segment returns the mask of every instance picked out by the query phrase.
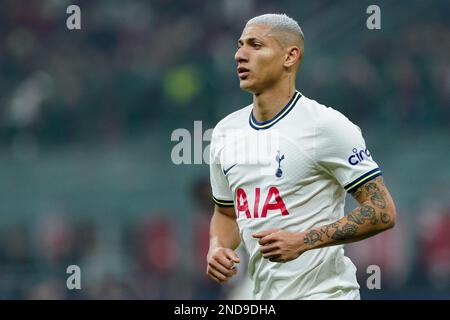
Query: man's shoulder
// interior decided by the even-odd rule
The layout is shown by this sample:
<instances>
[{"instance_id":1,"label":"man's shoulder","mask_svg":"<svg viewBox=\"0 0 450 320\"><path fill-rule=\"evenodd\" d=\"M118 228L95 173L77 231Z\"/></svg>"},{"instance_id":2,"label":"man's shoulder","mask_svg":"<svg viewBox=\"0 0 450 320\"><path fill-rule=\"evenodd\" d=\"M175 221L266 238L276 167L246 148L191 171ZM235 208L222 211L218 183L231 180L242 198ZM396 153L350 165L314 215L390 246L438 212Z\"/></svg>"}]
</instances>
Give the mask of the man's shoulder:
<instances>
[{"instance_id":1,"label":"man's shoulder","mask_svg":"<svg viewBox=\"0 0 450 320\"><path fill-rule=\"evenodd\" d=\"M327 127L352 124L352 122L342 113L336 109L332 107L328 106L310 98L303 97L305 106L309 111L314 119L316 119L316 125L320 127Z\"/></svg>"},{"instance_id":2,"label":"man's shoulder","mask_svg":"<svg viewBox=\"0 0 450 320\"><path fill-rule=\"evenodd\" d=\"M342 113L332 107L328 106L313 99L303 96L304 100L303 99L304 103L308 109L315 113L316 117L323 120L327 120L335 118L339 118L343 117L346 118Z\"/></svg>"},{"instance_id":3,"label":"man's shoulder","mask_svg":"<svg viewBox=\"0 0 450 320\"><path fill-rule=\"evenodd\" d=\"M236 127L242 127L243 122L248 121L248 118L251 111L252 105L253 104L250 104L231 113L226 116L217 123L214 129L215 131L224 129L228 129Z\"/></svg>"}]
</instances>

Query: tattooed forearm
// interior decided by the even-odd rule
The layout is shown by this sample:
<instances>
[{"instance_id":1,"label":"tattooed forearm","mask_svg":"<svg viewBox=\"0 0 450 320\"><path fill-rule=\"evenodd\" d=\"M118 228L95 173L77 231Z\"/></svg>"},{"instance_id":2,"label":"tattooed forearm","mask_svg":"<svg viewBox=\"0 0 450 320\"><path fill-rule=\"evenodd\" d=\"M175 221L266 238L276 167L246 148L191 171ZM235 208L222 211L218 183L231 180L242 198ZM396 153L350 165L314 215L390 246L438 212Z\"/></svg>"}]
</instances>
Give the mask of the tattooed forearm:
<instances>
[{"instance_id":1,"label":"tattooed forearm","mask_svg":"<svg viewBox=\"0 0 450 320\"><path fill-rule=\"evenodd\" d=\"M357 224L360 225L364 223L364 219L362 218L359 210L356 212L352 212L348 214L348 220Z\"/></svg>"},{"instance_id":2,"label":"tattooed forearm","mask_svg":"<svg viewBox=\"0 0 450 320\"><path fill-rule=\"evenodd\" d=\"M361 204L360 211L355 210L348 215L348 220L358 224L363 224L368 219L372 225L377 225L380 220L382 229L387 225L392 227L395 222L395 207L389 192L384 184L382 177L379 176L363 185L353 193L354 198Z\"/></svg>"},{"instance_id":3,"label":"tattooed forearm","mask_svg":"<svg viewBox=\"0 0 450 320\"><path fill-rule=\"evenodd\" d=\"M354 225L355 224L346 223L341 229L337 228L335 233L333 234L332 239L337 240L346 240L350 237L355 235L356 234L358 230L358 226Z\"/></svg>"},{"instance_id":4,"label":"tattooed forearm","mask_svg":"<svg viewBox=\"0 0 450 320\"><path fill-rule=\"evenodd\" d=\"M340 240L344 240L348 238L348 237L356 234L358 230L358 226L352 223L347 223L343 226L341 228L341 224L337 223L331 223L320 228L320 233L324 235L329 239ZM320 240L322 240L322 238L320 235Z\"/></svg>"},{"instance_id":5,"label":"tattooed forearm","mask_svg":"<svg viewBox=\"0 0 450 320\"><path fill-rule=\"evenodd\" d=\"M339 224L337 223L330 223L332 224L326 225L320 228L320 232L326 236L326 237L331 238L330 230L334 230L339 228Z\"/></svg>"},{"instance_id":6,"label":"tattooed forearm","mask_svg":"<svg viewBox=\"0 0 450 320\"><path fill-rule=\"evenodd\" d=\"M322 241L322 233L316 230L311 230L310 232L305 235L304 239L303 239L305 244L312 245L317 242L320 241Z\"/></svg>"},{"instance_id":7,"label":"tattooed forearm","mask_svg":"<svg viewBox=\"0 0 450 320\"><path fill-rule=\"evenodd\" d=\"M370 221L371 224L374 225L378 223L378 220L376 216L376 212L374 208L372 206L366 205L362 205L360 209L357 209L348 214L348 220L355 223L359 225L361 225L365 223L365 221Z\"/></svg>"},{"instance_id":8,"label":"tattooed forearm","mask_svg":"<svg viewBox=\"0 0 450 320\"><path fill-rule=\"evenodd\" d=\"M382 212L380 213L381 217L381 221L385 224L389 224L391 220L391 219L390 215L384 212Z\"/></svg>"},{"instance_id":9,"label":"tattooed forearm","mask_svg":"<svg viewBox=\"0 0 450 320\"><path fill-rule=\"evenodd\" d=\"M377 183L383 185L384 185L380 176L374 180L374 182L370 182L364 185L364 189L367 194L370 198L372 204L382 209L386 209L386 201L385 196L386 196L385 192L380 189L377 184Z\"/></svg>"},{"instance_id":10,"label":"tattooed forearm","mask_svg":"<svg viewBox=\"0 0 450 320\"><path fill-rule=\"evenodd\" d=\"M359 187L353 194L354 198L358 201L359 207L355 209L346 216L334 222L315 229L309 230L304 233L302 241L307 248L307 250L348 243L365 239L385 230L391 228L395 225L396 215L395 207L389 192L384 185L382 178L379 176Z\"/></svg>"},{"instance_id":11,"label":"tattooed forearm","mask_svg":"<svg viewBox=\"0 0 450 320\"><path fill-rule=\"evenodd\" d=\"M370 206L366 205L362 205L360 209L360 214L363 220L369 220L372 225L374 225L378 223L378 220L376 216L376 212L374 208Z\"/></svg>"}]
</instances>

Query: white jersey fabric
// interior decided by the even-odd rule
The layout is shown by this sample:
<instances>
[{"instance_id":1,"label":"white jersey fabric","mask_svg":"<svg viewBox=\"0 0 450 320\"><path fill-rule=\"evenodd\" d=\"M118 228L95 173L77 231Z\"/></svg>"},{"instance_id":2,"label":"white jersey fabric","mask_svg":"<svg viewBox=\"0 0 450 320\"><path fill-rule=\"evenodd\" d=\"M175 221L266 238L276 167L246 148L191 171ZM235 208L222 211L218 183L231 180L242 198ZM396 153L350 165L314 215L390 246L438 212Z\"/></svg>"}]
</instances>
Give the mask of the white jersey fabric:
<instances>
[{"instance_id":1,"label":"white jersey fabric","mask_svg":"<svg viewBox=\"0 0 450 320\"><path fill-rule=\"evenodd\" d=\"M234 206L242 240L249 257L248 271L254 285L253 292L254 299L359 299L359 286L356 279L356 268L349 258L345 257L342 245L310 250L294 260L284 263L271 262L263 258L259 250L258 240L251 234L274 228L295 232L304 231L335 222L344 216L344 205L346 192L352 192L368 181L381 174L380 170L367 149L360 129L339 112L306 97L297 90L287 105L271 121L257 122L252 113L252 104L229 115L219 122L214 129L210 147L210 176L214 202L220 206Z\"/></svg>"}]
</instances>

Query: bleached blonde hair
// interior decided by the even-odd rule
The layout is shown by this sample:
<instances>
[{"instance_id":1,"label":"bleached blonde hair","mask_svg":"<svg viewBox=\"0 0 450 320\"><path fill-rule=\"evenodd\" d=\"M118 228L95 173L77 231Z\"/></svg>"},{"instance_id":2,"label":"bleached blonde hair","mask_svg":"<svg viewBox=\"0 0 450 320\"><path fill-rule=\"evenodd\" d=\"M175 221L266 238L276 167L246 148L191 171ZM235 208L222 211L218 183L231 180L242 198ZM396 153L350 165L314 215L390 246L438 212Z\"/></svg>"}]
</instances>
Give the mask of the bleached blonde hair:
<instances>
[{"instance_id":1,"label":"bleached blonde hair","mask_svg":"<svg viewBox=\"0 0 450 320\"><path fill-rule=\"evenodd\" d=\"M294 19L290 17L285 14L278 14L270 13L257 16L251 19L247 22L246 26L249 26L257 24L263 24L267 25L272 26L271 31L280 42L283 47L289 45L293 44L297 44L301 46L302 50L304 45L304 35L302 30L298 23Z\"/></svg>"}]
</instances>

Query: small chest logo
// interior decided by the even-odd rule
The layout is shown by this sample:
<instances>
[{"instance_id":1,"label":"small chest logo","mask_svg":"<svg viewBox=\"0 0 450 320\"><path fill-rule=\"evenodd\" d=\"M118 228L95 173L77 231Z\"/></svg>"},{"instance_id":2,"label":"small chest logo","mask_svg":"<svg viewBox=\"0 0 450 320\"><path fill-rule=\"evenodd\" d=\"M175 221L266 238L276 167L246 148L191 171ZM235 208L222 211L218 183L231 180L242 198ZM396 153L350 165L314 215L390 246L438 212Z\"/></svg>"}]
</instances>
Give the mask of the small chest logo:
<instances>
[{"instance_id":1,"label":"small chest logo","mask_svg":"<svg viewBox=\"0 0 450 320\"><path fill-rule=\"evenodd\" d=\"M238 164L236 162L235 164L231 166L226 169L224 167L223 172L225 176L226 176L231 169Z\"/></svg>"},{"instance_id":2,"label":"small chest logo","mask_svg":"<svg viewBox=\"0 0 450 320\"><path fill-rule=\"evenodd\" d=\"M275 160L277 161L278 165L278 167L275 174L276 176L276 177L280 178L282 176L283 172L281 169L281 161L284 160L285 156L283 155L280 156L280 151L278 151Z\"/></svg>"},{"instance_id":3,"label":"small chest logo","mask_svg":"<svg viewBox=\"0 0 450 320\"><path fill-rule=\"evenodd\" d=\"M368 158L372 156L367 148L364 150L358 150L355 148L351 151L353 151L353 155L352 155L348 158L348 162L352 165L356 165L361 162L365 160L364 156Z\"/></svg>"}]
</instances>

